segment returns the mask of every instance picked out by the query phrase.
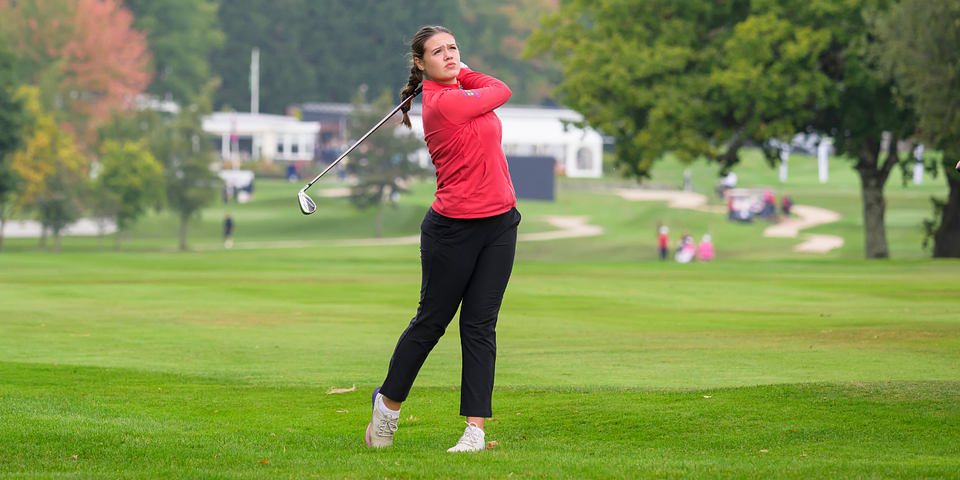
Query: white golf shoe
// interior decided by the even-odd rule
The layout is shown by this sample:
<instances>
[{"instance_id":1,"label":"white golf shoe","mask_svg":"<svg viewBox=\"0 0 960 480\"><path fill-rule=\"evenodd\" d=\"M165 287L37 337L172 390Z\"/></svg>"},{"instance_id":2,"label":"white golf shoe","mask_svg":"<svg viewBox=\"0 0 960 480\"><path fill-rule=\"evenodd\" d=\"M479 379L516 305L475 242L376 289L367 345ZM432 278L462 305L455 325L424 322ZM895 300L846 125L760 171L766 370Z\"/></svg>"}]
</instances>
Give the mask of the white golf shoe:
<instances>
[{"instance_id":1,"label":"white golf shoe","mask_svg":"<svg viewBox=\"0 0 960 480\"><path fill-rule=\"evenodd\" d=\"M447 450L447 452L471 452L484 450L485 446L485 432L473 423L468 423L463 435L455 446Z\"/></svg>"},{"instance_id":2,"label":"white golf shoe","mask_svg":"<svg viewBox=\"0 0 960 480\"><path fill-rule=\"evenodd\" d=\"M378 448L391 446L393 443L393 436L398 427L397 423L399 419L399 412L395 412L391 415L382 410L390 411L382 406L382 395L379 393L380 387L374 390L373 399L372 418L366 430L365 438L367 446Z\"/></svg>"}]
</instances>

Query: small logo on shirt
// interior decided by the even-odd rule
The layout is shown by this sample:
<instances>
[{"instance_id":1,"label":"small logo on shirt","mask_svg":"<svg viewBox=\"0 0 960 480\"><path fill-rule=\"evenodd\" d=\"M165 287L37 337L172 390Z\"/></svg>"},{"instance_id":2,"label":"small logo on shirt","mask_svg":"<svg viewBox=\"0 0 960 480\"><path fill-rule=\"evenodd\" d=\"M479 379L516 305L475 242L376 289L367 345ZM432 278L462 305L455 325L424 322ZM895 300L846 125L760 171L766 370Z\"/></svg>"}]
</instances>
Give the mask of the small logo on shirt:
<instances>
[{"instance_id":1,"label":"small logo on shirt","mask_svg":"<svg viewBox=\"0 0 960 480\"><path fill-rule=\"evenodd\" d=\"M480 93L474 90L462 90L462 94L463 93L465 97L479 97Z\"/></svg>"}]
</instances>

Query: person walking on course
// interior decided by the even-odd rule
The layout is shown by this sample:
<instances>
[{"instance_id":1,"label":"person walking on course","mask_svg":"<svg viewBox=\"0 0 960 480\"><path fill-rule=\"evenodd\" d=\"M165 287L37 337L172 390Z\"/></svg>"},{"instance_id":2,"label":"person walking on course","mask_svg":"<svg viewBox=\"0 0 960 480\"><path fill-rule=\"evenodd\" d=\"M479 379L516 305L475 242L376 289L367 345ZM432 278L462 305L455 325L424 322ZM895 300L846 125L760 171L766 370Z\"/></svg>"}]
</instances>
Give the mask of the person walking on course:
<instances>
[{"instance_id":1,"label":"person walking on course","mask_svg":"<svg viewBox=\"0 0 960 480\"><path fill-rule=\"evenodd\" d=\"M224 236L225 240L224 244L225 248L229 249L232 248L233 243L232 236L234 225L230 213L226 213L224 219Z\"/></svg>"},{"instance_id":2,"label":"person walking on course","mask_svg":"<svg viewBox=\"0 0 960 480\"><path fill-rule=\"evenodd\" d=\"M401 92L401 100L406 100L423 84L422 110L425 141L436 169L437 185L436 198L421 224L421 253L422 279L419 304L416 314L400 336L390 361L385 380L373 393L372 417L365 434L367 447L384 447L392 445L401 406L406 399L422 365L459 308L462 363L460 415L465 416L467 425L461 440L447 452L477 451L485 448L484 420L491 416L496 352L496 326L503 296L513 267L520 214L517 210L515 192L501 145L502 131L500 120L493 111L510 99L511 90L500 80L471 70L461 62L458 44L450 31L442 26L423 27L415 36L411 44L412 65L408 83ZM402 124L410 128L409 103L404 106Z\"/></svg>"}]
</instances>

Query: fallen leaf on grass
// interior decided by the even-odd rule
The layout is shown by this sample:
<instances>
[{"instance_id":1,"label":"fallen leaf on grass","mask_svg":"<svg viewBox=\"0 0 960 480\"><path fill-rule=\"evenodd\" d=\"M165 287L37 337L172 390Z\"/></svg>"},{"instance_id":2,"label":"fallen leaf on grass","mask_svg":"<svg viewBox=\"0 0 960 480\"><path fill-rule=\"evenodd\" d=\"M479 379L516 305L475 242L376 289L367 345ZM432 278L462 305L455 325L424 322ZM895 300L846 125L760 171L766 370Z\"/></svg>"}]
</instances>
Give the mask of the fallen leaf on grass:
<instances>
[{"instance_id":1,"label":"fallen leaf on grass","mask_svg":"<svg viewBox=\"0 0 960 480\"><path fill-rule=\"evenodd\" d=\"M704 395L703 398L708 399L712 397L713 396Z\"/></svg>"},{"instance_id":2,"label":"fallen leaf on grass","mask_svg":"<svg viewBox=\"0 0 960 480\"><path fill-rule=\"evenodd\" d=\"M356 391L356 387L355 384L350 388L338 389L332 388L325 393L330 394L335 394L346 393Z\"/></svg>"},{"instance_id":3,"label":"fallen leaf on grass","mask_svg":"<svg viewBox=\"0 0 960 480\"><path fill-rule=\"evenodd\" d=\"M792 429L788 431L790 431L791 432L796 433L799 431L795 429Z\"/></svg>"},{"instance_id":4,"label":"fallen leaf on grass","mask_svg":"<svg viewBox=\"0 0 960 480\"><path fill-rule=\"evenodd\" d=\"M802 454L799 456L803 457L807 457L807 454Z\"/></svg>"},{"instance_id":5,"label":"fallen leaf on grass","mask_svg":"<svg viewBox=\"0 0 960 480\"><path fill-rule=\"evenodd\" d=\"M761 449L760 452L762 453L766 453L770 451L767 449Z\"/></svg>"},{"instance_id":6,"label":"fallen leaf on grass","mask_svg":"<svg viewBox=\"0 0 960 480\"><path fill-rule=\"evenodd\" d=\"M495 448L499 445L498 442L494 441L488 441L485 448L488 450L494 449Z\"/></svg>"},{"instance_id":7,"label":"fallen leaf on grass","mask_svg":"<svg viewBox=\"0 0 960 480\"><path fill-rule=\"evenodd\" d=\"M418 421L419 419L411 415L407 420L408 421Z\"/></svg>"},{"instance_id":8,"label":"fallen leaf on grass","mask_svg":"<svg viewBox=\"0 0 960 480\"><path fill-rule=\"evenodd\" d=\"M263 459L258 461L259 464L265 464L269 463L269 459Z\"/></svg>"},{"instance_id":9,"label":"fallen leaf on grass","mask_svg":"<svg viewBox=\"0 0 960 480\"><path fill-rule=\"evenodd\" d=\"M348 410L337 410L337 413L349 413Z\"/></svg>"},{"instance_id":10,"label":"fallen leaf on grass","mask_svg":"<svg viewBox=\"0 0 960 480\"><path fill-rule=\"evenodd\" d=\"M78 460L78 455L72 455L71 458L75 460Z\"/></svg>"}]
</instances>

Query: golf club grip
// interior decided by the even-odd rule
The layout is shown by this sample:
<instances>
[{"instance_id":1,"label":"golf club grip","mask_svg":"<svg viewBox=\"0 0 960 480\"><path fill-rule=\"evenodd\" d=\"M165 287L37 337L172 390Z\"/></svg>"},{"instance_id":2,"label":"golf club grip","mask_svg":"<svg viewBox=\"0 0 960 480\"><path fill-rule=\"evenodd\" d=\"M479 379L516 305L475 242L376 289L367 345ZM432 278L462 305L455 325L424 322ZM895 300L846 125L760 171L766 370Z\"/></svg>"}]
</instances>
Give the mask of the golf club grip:
<instances>
[{"instance_id":1,"label":"golf club grip","mask_svg":"<svg viewBox=\"0 0 960 480\"><path fill-rule=\"evenodd\" d=\"M351 146L333 162L311 181L307 185L304 189L305 190L311 186L344 158L349 154L367 138L391 118L408 102L412 101L412 99L422 92L422 84L411 95L397 106L370 130Z\"/></svg>"}]
</instances>

